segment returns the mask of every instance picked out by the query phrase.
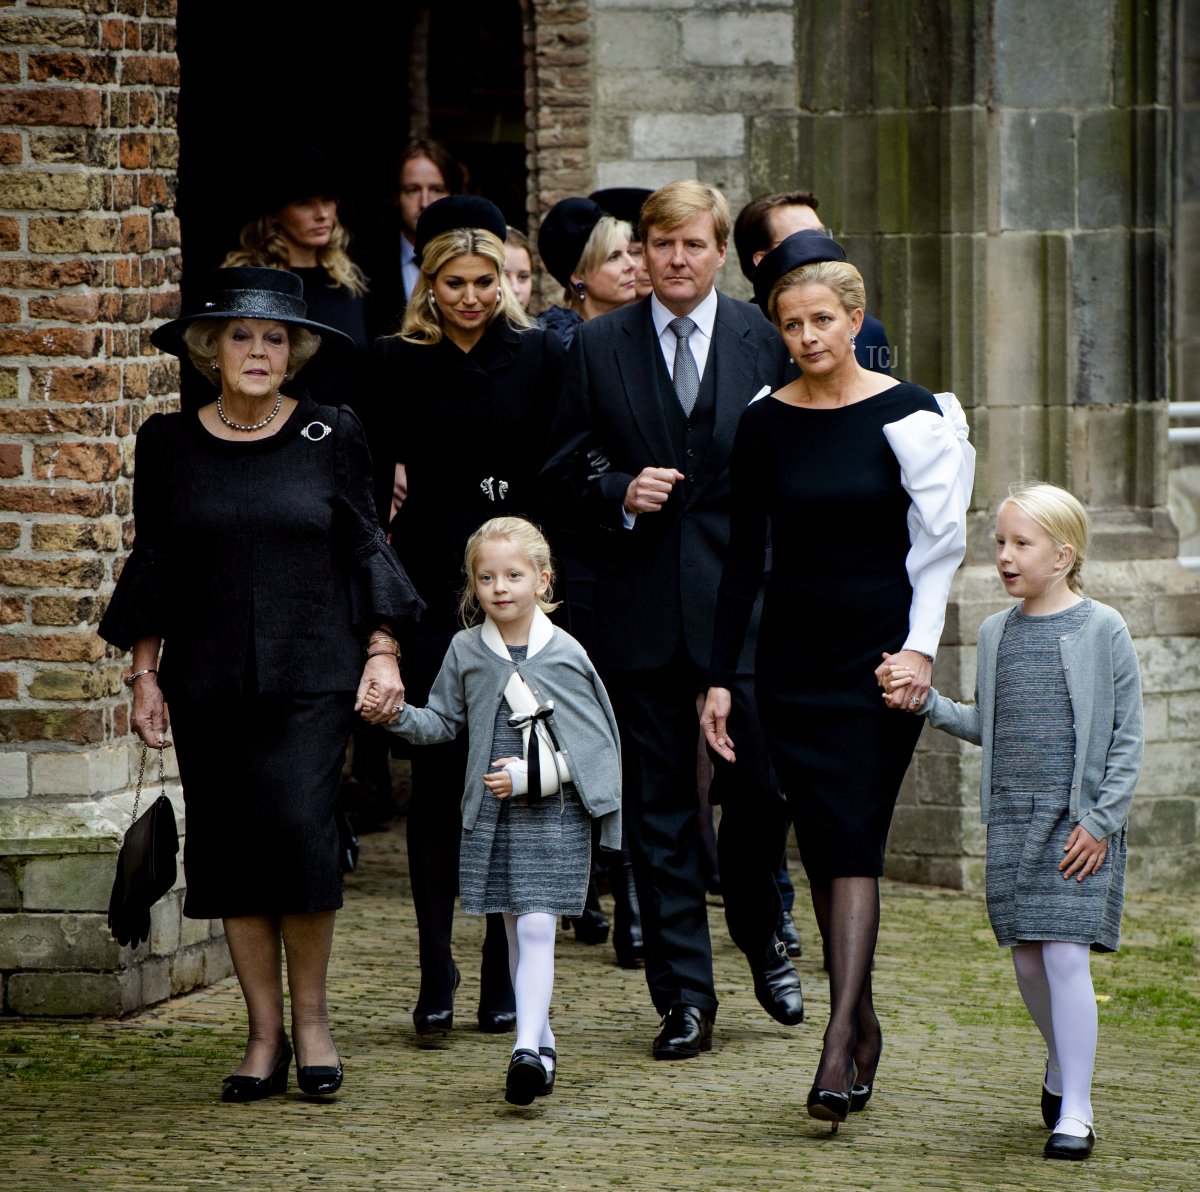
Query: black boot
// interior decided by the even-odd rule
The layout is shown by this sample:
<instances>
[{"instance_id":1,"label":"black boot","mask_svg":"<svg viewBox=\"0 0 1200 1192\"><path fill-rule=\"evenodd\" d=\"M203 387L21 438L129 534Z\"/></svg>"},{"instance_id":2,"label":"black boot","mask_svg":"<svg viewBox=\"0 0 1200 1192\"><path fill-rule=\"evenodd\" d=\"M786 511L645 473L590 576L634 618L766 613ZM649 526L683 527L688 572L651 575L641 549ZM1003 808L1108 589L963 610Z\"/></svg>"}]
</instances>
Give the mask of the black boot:
<instances>
[{"instance_id":1,"label":"black boot","mask_svg":"<svg viewBox=\"0 0 1200 1192\"><path fill-rule=\"evenodd\" d=\"M614 918L613 941L617 962L621 968L631 969L640 967L644 962L644 950L639 907L631 863L627 854L621 852L610 870L610 885L614 900Z\"/></svg>"}]
</instances>

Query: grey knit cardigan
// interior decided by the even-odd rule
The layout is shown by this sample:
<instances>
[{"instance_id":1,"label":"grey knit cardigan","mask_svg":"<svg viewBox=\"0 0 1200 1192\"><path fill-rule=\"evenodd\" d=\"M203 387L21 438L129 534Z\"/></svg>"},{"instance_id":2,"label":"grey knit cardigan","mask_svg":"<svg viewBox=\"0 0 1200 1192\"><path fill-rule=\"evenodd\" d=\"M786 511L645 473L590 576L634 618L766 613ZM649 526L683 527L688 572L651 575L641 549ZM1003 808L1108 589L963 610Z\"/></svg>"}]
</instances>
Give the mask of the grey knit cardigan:
<instances>
[{"instance_id":1,"label":"grey knit cardigan","mask_svg":"<svg viewBox=\"0 0 1200 1192\"><path fill-rule=\"evenodd\" d=\"M1060 651L1073 714L1076 749L1069 803L1070 818L1098 840L1108 838L1125 824L1141 767L1143 748L1143 715L1139 667L1132 640L1119 612L1094 600L1082 627L1060 638ZM978 633L977 676L974 706L963 705L931 691L921 711L935 727L983 747L980 793L982 822L987 824L991 791L997 655L1006 623L1018 614L1015 607L987 618Z\"/></svg>"},{"instance_id":2,"label":"grey knit cardigan","mask_svg":"<svg viewBox=\"0 0 1200 1192\"><path fill-rule=\"evenodd\" d=\"M455 634L424 709L405 704L397 721L386 727L418 745L452 741L465 726L469 728L469 749L461 807L464 831L473 828L487 792L481 778L491 771L493 734L497 709L514 671L519 671L539 702L554 702L554 729L561 748L567 753L572 781L589 816L600 821L600 847L618 851L621 839L621 776L619 732L609 698L597 672L580 644L537 610L531 630L527 657L520 665L511 659L495 624L491 621Z\"/></svg>"}]
</instances>

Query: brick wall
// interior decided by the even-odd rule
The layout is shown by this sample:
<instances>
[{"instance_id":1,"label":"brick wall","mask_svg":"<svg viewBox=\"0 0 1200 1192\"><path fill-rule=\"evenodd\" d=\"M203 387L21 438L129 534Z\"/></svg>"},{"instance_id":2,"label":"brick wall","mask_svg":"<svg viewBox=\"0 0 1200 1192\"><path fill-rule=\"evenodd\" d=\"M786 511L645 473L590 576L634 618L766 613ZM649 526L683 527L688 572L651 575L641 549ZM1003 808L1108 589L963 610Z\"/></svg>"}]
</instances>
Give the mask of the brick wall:
<instances>
[{"instance_id":1,"label":"brick wall","mask_svg":"<svg viewBox=\"0 0 1200 1192\"><path fill-rule=\"evenodd\" d=\"M30 0L0 7L0 439L0 1013L120 1012L190 986L223 966L208 925L181 924L178 891L156 908L154 938L134 956L111 941L104 920L117 843L128 822L132 749L121 673L125 663L94 632L133 531L130 519L133 434L147 415L171 403L178 381L176 362L149 348L149 330L178 307L179 234L172 208L177 149L174 0L89 0L63 5Z\"/></svg>"}]
</instances>

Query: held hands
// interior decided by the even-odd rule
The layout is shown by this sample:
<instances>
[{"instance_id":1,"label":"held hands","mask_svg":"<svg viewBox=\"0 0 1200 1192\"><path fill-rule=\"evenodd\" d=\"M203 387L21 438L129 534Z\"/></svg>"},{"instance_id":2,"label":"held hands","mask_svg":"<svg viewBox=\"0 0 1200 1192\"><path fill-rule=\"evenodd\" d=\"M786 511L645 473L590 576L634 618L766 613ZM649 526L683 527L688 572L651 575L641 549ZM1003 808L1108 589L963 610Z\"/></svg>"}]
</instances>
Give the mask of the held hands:
<instances>
[{"instance_id":1,"label":"held hands","mask_svg":"<svg viewBox=\"0 0 1200 1192\"><path fill-rule=\"evenodd\" d=\"M404 702L404 687L400 677L398 660L390 654L380 654L367 659L357 690L354 708L369 724L392 724L398 717Z\"/></svg>"},{"instance_id":2,"label":"held hands","mask_svg":"<svg viewBox=\"0 0 1200 1192\"><path fill-rule=\"evenodd\" d=\"M623 505L627 512L634 515L659 511L667 501L675 484L684 479L683 474L674 468L645 467L629 484Z\"/></svg>"},{"instance_id":3,"label":"held hands","mask_svg":"<svg viewBox=\"0 0 1200 1192\"><path fill-rule=\"evenodd\" d=\"M902 650L893 655L885 651L882 656L883 661L875 672L877 683L883 690L883 699L888 707L912 713L919 711L927 697L931 687L932 664L925 656L910 650Z\"/></svg>"},{"instance_id":4,"label":"held hands","mask_svg":"<svg viewBox=\"0 0 1200 1192\"><path fill-rule=\"evenodd\" d=\"M513 794L512 776L504 767L518 759L511 757L505 757L493 761L492 766L498 772L486 774L483 778L483 783L490 793L501 800L509 797Z\"/></svg>"},{"instance_id":5,"label":"held hands","mask_svg":"<svg viewBox=\"0 0 1200 1192\"><path fill-rule=\"evenodd\" d=\"M727 733L727 722L731 707L731 694L728 688L709 687L701 715L701 726L708 745L722 758L731 763L736 761L734 743Z\"/></svg>"},{"instance_id":6,"label":"held hands","mask_svg":"<svg viewBox=\"0 0 1200 1192\"><path fill-rule=\"evenodd\" d=\"M133 702L131 716L131 726L140 739L149 747L157 749L169 747L171 743L166 736L169 726L165 703L155 675L146 674L133 681Z\"/></svg>"},{"instance_id":7,"label":"held hands","mask_svg":"<svg viewBox=\"0 0 1200 1192\"><path fill-rule=\"evenodd\" d=\"M1076 880L1082 882L1086 876L1098 872L1106 856L1108 845L1107 838L1098 840L1080 825L1076 825L1063 848L1065 856L1058 867L1065 881L1077 873Z\"/></svg>"}]
</instances>

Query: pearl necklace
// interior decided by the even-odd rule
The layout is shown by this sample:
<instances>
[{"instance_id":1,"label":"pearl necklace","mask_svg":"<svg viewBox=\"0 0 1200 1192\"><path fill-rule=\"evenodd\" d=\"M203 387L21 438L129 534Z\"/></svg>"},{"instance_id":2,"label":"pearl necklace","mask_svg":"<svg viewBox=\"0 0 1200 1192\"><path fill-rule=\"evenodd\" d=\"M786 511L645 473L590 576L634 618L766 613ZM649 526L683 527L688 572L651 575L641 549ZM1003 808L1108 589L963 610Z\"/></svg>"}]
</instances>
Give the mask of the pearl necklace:
<instances>
[{"instance_id":1,"label":"pearl necklace","mask_svg":"<svg viewBox=\"0 0 1200 1192\"><path fill-rule=\"evenodd\" d=\"M217 409L219 417L223 423L232 429L242 432L253 432L266 426L274 420L281 408L283 397L282 393L277 391L274 406L266 418L252 425L239 424L230 419L224 412L222 402L222 395L218 394L216 401Z\"/></svg>"}]
</instances>

